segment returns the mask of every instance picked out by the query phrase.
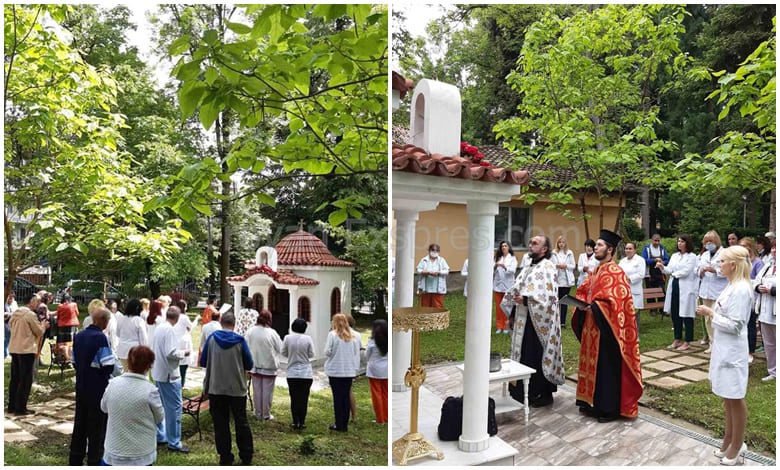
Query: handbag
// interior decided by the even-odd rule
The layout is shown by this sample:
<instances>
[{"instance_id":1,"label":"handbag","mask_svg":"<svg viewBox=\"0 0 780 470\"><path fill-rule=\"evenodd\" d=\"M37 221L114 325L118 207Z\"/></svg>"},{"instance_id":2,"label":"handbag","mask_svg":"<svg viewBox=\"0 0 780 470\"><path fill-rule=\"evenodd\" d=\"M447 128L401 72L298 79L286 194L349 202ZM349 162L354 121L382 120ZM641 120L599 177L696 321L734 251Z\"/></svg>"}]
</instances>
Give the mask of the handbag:
<instances>
[{"instance_id":1,"label":"handbag","mask_svg":"<svg viewBox=\"0 0 780 470\"><path fill-rule=\"evenodd\" d=\"M463 407L463 397L448 396L445 400L442 406L440 422L438 426L438 436L441 441L457 441L462 433ZM494 437L498 432L498 427L495 414L495 402L493 398L489 398L488 405L488 411L487 430L489 435Z\"/></svg>"}]
</instances>

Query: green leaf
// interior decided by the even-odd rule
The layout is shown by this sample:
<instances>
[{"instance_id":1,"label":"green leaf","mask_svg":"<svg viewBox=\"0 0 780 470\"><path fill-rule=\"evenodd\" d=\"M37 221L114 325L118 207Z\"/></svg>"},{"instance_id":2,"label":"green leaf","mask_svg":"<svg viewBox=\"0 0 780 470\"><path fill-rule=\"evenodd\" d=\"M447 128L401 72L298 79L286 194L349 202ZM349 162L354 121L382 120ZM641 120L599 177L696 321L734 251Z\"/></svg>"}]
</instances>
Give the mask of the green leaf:
<instances>
[{"instance_id":1,"label":"green leaf","mask_svg":"<svg viewBox=\"0 0 780 470\"><path fill-rule=\"evenodd\" d=\"M247 34L251 32L252 30L250 27L244 24L233 22L227 22L226 24L228 28L238 34Z\"/></svg>"},{"instance_id":2,"label":"green leaf","mask_svg":"<svg viewBox=\"0 0 780 470\"><path fill-rule=\"evenodd\" d=\"M196 81L186 83L179 91L179 102L182 115L185 119L192 115L195 110L200 104L204 97L208 88L203 82Z\"/></svg>"},{"instance_id":3,"label":"green leaf","mask_svg":"<svg viewBox=\"0 0 780 470\"><path fill-rule=\"evenodd\" d=\"M212 125L219 115L221 106L215 101L217 100L212 100L201 105L199 113L199 119L201 123L205 129L210 129Z\"/></svg>"},{"instance_id":4,"label":"green leaf","mask_svg":"<svg viewBox=\"0 0 780 470\"><path fill-rule=\"evenodd\" d=\"M216 68L212 66L208 66L205 71L204 76L205 80L209 85L213 85L219 76L219 73Z\"/></svg>"},{"instance_id":5,"label":"green leaf","mask_svg":"<svg viewBox=\"0 0 780 470\"><path fill-rule=\"evenodd\" d=\"M338 226L347 220L348 216L347 211L343 209L341 209L331 213L328 218L330 224L334 226Z\"/></svg>"},{"instance_id":6,"label":"green leaf","mask_svg":"<svg viewBox=\"0 0 780 470\"><path fill-rule=\"evenodd\" d=\"M219 38L218 33L217 31L213 29L208 29L210 30L205 31L203 37L204 42L209 45L212 46L217 42Z\"/></svg>"},{"instance_id":7,"label":"green leaf","mask_svg":"<svg viewBox=\"0 0 780 470\"><path fill-rule=\"evenodd\" d=\"M175 56L179 55L188 50L190 43L191 35L185 34L174 41L169 47L168 51L171 56Z\"/></svg>"},{"instance_id":8,"label":"green leaf","mask_svg":"<svg viewBox=\"0 0 780 470\"><path fill-rule=\"evenodd\" d=\"M68 243L64 242L62 242L56 247L55 251L58 252L60 252L68 248L69 247Z\"/></svg>"},{"instance_id":9,"label":"green leaf","mask_svg":"<svg viewBox=\"0 0 780 470\"><path fill-rule=\"evenodd\" d=\"M276 200L271 196L267 194L263 193L258 193L256 196L259 201L260 202L271 207L276 207Z\"/></svg>"}]
</instances>

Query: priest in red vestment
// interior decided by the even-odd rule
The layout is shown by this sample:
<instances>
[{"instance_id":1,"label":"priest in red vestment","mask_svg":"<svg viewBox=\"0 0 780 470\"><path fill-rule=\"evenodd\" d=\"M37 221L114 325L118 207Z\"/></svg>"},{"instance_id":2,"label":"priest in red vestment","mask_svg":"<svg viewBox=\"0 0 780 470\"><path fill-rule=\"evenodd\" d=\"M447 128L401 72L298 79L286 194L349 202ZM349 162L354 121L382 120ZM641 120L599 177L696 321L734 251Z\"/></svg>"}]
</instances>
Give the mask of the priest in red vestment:
<instances>
[{"instance_id":1,"label":"priest in red vestment","mask_svg":"<svg viewBox=\"0 0 780 470\"><path fill-rule=\"evenodd\" d=\"M599 422L610 422L620 417L635 418L638 414L638 401L643 391L637 326L630 284L624 272L614 260L616 249L621 240L620 236L608 230L602 230L593 254L600 263L597 268L576 291L576 298L590 305L585 309L576 309L572 321L573 331L581 343L576 398L581 412L597 418Z\"/></svg>"}]
</instances>

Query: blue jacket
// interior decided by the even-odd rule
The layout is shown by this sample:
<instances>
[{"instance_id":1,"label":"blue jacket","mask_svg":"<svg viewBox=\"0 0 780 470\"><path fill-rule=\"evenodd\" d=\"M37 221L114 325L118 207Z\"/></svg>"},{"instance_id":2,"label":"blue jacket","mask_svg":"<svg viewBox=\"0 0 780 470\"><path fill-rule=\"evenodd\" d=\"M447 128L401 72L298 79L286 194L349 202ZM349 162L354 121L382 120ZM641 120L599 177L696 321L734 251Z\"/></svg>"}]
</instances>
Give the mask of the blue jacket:
<instances>
[{"instance_id":1,"label":"blue jacket","mask_svg":"<svg viewBox=\"0 0 780 470\"><path fill-rule=\"evenodd\" d=\"M76 371L76 391L77 395L84 397L98 405L108 384L109 379L114 367L116 359L109 345L108 340L104 333L96 325L91 325L75 335L73 343L73 358Z\"/></svg>"},{"instance_id":2,"label":"blue jacket","mask_svg":"<svg viewBox=\"0 0 780 470\"><path fill-rule=\"evenodd\" d=\"M643 249L642 256L645 260L648 267L655 268L655 261L654 257L652 257L650 253L650 249L651 245L646 245ZM664 245L659 245L661 252L661 257L665 266L668 264L670 257L667 251L663 246Z\"/></svg>"}]
</instances>

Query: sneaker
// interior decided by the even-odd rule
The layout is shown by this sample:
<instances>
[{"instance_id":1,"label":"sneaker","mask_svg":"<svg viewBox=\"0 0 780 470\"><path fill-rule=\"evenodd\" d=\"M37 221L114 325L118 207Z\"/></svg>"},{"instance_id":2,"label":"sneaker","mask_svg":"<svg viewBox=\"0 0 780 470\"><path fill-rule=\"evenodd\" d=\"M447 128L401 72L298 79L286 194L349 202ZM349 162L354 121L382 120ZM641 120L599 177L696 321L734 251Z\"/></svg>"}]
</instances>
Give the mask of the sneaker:
<instances>
[{"instance_id":1,"label":"sneaker","mask_svg":"<svg viewBox=\"0 0 780 470\"><path fill-rule=\"evenodd\" d=\"M275 417L273 415L269 414L270 415L262 419L270 421L275 419Z\"/></svg>"},{"instance_id":2,"label":"sneaker","mask_svg":"<svg viewBox=\"0 0 780 470\"><path fill-rule=\"evenodd\" d=\"M177 448L171 447L167 447L168 451L173 452L183 453L186 454L190 452L189 448L186 446L182 445L181 447Z\"/></svg>"},{"instance_id":3,"label":"sneaker","mask_svg":"<svg viewBox=\"0 0 780 470\"><path fill-rule=\"evenodd\" d=\"M768 382L772 381L776 379L776 377L772 375L769 375L761 379L763 383L764 382Z\"/></svg>"},{"instance_id":4,"label":"sneaker","mask_svg":"<svg viewBox=\"0 0 780 470\"><path fill-rule=\"evenodd\" d=\"M707 339L703 339L698 343L701 345L707 345L709 343Z\"/></svg>"},{"instance_id":5,"label":"sneaker","mask_svg":"<svg viewBox=\"0 0 780 470\"><path fill-rule=\"evenodd\" d=\"M500 329L496 329L495 334L501 334L502 332L502 330Z\"/></svg>"},{"instance_id":6,"label":"sneaker","mask_svg":"<svg viewBox=\"0 0 780 470\"><path fill-rule=\"evenodd\" d=\"M510 332L510 330L506 329L507 330L503 330L503 333L508 335Z\"/></svg>"},{"instance_id":7,"label":"sneaker","mask_svg":"<svg viewBox=\"0 0 780 470\"><path fill-rule=\"evenodd\" d=\"M688 343L687 342L683 342L680 346L675 349L677 351L687 351L690 347Z\"/></svg>"},{"instance_id":8,"label":"sneaker","mask_svg":"<svg viewBox=\"0 0 780 470\"><path fill-rule=\"evenodd\" d=\"M754 362L754 357L751 353L749 356L748 363L751 364Z\"/></svg>"}]
</instances>

